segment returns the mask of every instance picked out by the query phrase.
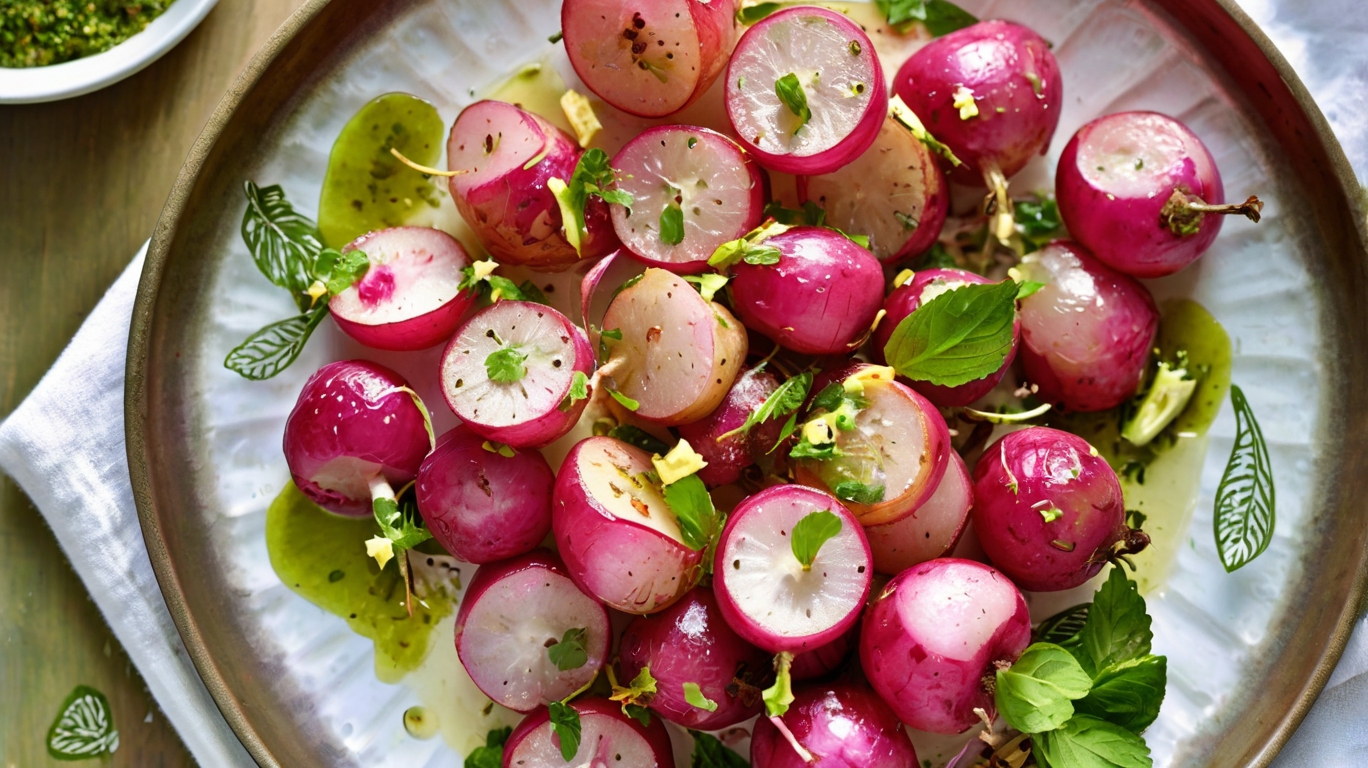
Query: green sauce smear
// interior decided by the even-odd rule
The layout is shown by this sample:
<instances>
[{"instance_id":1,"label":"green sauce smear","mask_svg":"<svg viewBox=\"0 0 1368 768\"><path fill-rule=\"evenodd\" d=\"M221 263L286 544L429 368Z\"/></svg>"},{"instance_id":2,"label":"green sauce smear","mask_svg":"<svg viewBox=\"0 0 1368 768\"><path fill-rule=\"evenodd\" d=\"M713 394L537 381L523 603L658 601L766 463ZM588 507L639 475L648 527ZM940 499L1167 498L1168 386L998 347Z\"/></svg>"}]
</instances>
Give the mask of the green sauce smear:
<instances>
[{"instance_id":1,"label":"green sauce smear","mask_svg":"<svg viewBox=\"0 0 1368 768\"><path fill-rule=\"evenodd\" d=\"M430 167L439 161L444 133L443 121L433 105L408 93L389 93L371 101L349 120L333 145L319 203L318 227L325 245L339 249L367 232L403 225L424 205L434 208L440 207L440 194L433 178L403 164L389 152L392 147L415 163Z\"/></svg>"},{"instance_id":2,"label":"green sauce smear","mask_svg":"<svg viewBox=\"0 0 1368 768\"><path fill-rule=\"evenodd\" d=\"M22 68L43 66L65 62L106 51L142 31L171 4L171 0L6 0L0 3L0 68Z\"/></svg>"}]
</instances>

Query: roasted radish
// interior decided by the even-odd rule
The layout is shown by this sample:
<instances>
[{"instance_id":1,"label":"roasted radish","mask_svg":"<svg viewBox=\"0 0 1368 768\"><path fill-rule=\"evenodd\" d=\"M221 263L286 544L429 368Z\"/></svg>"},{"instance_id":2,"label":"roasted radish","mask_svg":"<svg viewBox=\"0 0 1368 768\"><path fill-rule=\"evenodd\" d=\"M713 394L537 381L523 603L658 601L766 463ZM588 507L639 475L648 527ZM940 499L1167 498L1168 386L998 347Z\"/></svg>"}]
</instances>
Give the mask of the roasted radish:
<instances>
[{"instance_id":1,"label":"roasted radish","mask_svg":"<svg viewBox=\"0 0 1368 768\"><path fill-rule=\"evenodd\" d=\"M861 684L842 681L824 685L805 686L796 691L794 700L781 720L798 744L814 757L811 761L804 759L770 720L761 717L756 723L751 746L751 761L753 768L918 768L918 761L914 748L897 717L873 691Z\"/></svg>"},{"instance_id":2,"label":"roasted radish","mask_svg":"<svg viewBox=\"0 0 1368 768\"><path fill-rule=\"evenodd\" d=\"M675 768L669 734L661 721L654 719L645 727L622 712L619 704L608 699L577 699L568 705L576 713L579 726L579 742L570 760L565 758L564 744L552 726L549 709L540 709L527 716L512 732L503 748L503 768L657 768Z\"/></svg>"}]
</instances>

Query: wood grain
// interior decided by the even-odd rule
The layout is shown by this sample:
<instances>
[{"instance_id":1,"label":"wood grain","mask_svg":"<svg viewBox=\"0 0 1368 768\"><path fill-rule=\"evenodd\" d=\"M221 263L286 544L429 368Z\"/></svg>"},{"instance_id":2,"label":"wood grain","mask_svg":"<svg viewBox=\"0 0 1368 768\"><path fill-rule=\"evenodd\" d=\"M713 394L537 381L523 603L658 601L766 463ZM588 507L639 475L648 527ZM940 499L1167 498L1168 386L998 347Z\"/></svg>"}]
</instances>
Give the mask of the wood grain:
<instances>
[{"instance_id":1,"label":"wood grain","mask_svg":"<svg viewBox=\"0 0 1368 768\"><path fill-rule=\"evenodd\" d=\"M221 0L218 6L182 44L144 71L103 91L55 104L0 107L0 337L0 417L11 412L38 381L97 302L151 232L185 155L234 77L275 28L302 3L298 0ZM122 743L107 765L146 768L195 764L146 689L33 505L9 478L0 478L0 725L0 765L9 768L70 765L48 758L43 740L64 698L78 684L92 685L108 695Z\"/></svg>"}]
</instances>

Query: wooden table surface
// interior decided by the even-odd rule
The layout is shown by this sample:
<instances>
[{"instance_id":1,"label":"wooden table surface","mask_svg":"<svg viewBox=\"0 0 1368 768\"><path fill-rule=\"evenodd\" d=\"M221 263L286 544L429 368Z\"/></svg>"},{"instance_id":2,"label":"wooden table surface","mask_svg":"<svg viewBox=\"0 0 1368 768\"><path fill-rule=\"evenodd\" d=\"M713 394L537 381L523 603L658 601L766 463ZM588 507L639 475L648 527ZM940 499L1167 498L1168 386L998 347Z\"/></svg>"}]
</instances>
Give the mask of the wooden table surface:
<instances>
[{"instance_id":1,"label":"wooden table surface","mask_svg":"<svg viewBox=\"0 0 1368 768\"><path fill-rule=\"evenodd\" d=\"M221 0L204 22L179 46L141 73L97 93L52 104L0 107L0 265L0 418L12 411L39 380L110 285L151 232L187 151L233 79L275 28L302 3L298 0ZM146 768L195 764L159 709L32 503L9 478L0 476L0 767L68 766L48 757L45 735L66 696L80 683L93 686L108 695L121 744L107 765Z\"/></svg>"}]
</instances>

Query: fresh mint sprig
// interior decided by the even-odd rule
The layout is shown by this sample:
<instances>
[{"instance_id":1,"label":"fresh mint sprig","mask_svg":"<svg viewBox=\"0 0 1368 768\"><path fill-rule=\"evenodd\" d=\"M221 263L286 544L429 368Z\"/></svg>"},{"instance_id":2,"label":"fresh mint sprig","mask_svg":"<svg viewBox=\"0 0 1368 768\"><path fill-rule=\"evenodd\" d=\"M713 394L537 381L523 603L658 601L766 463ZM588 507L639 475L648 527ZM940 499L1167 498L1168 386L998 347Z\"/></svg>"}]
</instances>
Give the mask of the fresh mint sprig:
<instances>
[{"instance_id":1,"label":"fresh mint sprig","mask_svg":"<svg viewBox=\"0 0 1368 768\"><path fill-rule=\"evenodd\" d=\"M921 23L933 37L939 37L972 25L979 20L973 15L946 0L873 0L895 31L905 35L915 24Z\"/></svg>"},{"instance_id":2,"label":"fresh mint sprig","mask_svg":"<svg viewBox=\"0 0 1368 768\"><path fill-rule=\"evenodd\" d=\"M1011 349L1019 286L1010 279L1000 283L964 285L935 297L902 320L895 329L884 349L887 362L900 374L915 381L923 381L942 386L957 386L987 377L1000 369Z\"/></svg>"},{"instance_id":3,"label":"fresh mint sprig","mask_svg":"<svg viewBox=\"0 0 1368 768\"><path fill-rule=\"evenodd\" d=\"M555 178L549 180L547 186L556 198L562 217L562 223L567 241L579 253L588 236L585 210L590 196L596 196L611 204L618 204L630 209L634 201L631 193L613 188L616 181L616 173L611 167L607 153L598 147L584 151L569 181Z\"/></svg>"}]
</instances>

